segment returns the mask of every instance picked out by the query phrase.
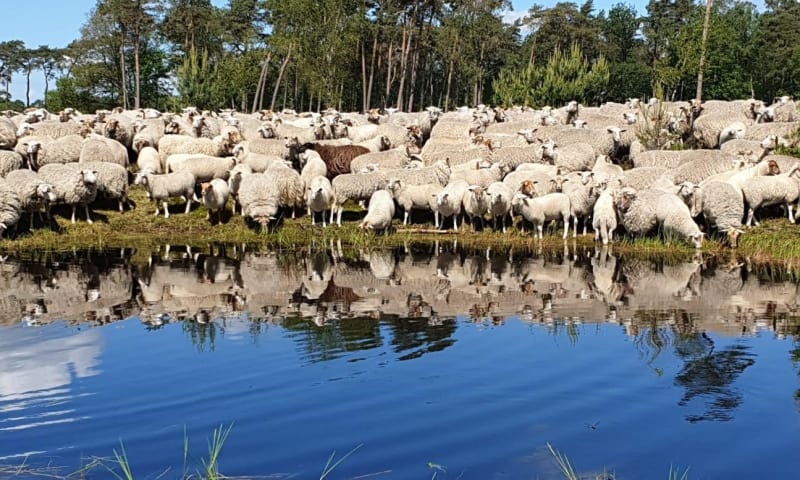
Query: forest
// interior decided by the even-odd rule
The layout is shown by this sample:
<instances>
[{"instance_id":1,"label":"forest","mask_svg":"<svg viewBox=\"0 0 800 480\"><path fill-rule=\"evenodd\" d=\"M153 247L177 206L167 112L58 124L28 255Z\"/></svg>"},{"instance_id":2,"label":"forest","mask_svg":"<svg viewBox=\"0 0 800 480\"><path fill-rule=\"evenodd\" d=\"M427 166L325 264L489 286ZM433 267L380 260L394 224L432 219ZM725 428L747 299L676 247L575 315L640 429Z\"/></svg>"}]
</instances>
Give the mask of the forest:
<instances>
[{"instance_id":1,"label":"forest","mask_svg":"<svg viewBox=\"0 0 800 480\"><path fill-rule=\"evenodd\" d=\"M634 97L646 98L657 93L673 101L696 98L699 71L703 73L702 96L709 99L772 98L779 95L800 95L800 3L793 0L767 0L762 10L748 2L724 0L695 3L690 0L650 0L642 17L631 4L618 3L607 11L597 10L591 0L580 4L562 1L549 9L537 4L511 24L502 17L511 7L509 0L231 0L221 9L207 0L98 0L76 38L65 48L26 45L17 39L0 42L0 109L20 110L32 106L45 106L53 112L69 106L86 111L112 107L174 109L190 104L205 109L233 108L242 111L273 109L319 110L330 107L353 112L388 106L411 112L432 104L448 110L460 105L558 105L574 99L592 105ZM32 75L44 76L45 97L32 103L30 87ZM27 98L12 99L8 90L11 82L27 82Z\"/></svg>"}]
</instances>

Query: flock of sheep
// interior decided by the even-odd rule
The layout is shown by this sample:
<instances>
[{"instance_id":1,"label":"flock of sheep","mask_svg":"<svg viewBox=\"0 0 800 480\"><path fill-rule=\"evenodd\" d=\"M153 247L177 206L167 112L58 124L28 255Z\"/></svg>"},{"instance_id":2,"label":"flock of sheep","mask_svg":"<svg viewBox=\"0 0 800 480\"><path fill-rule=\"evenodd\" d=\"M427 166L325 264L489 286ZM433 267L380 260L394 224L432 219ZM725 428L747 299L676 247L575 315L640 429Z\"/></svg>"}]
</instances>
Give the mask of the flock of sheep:
<instances>
[{"instance_id":1,"label":"flock of sheep","mask_svg":"<svg viewBox=\"0 0 800 480\"><path fill-rule=\"evenodd\" d=\"M228 207L265 227L282 215L305 209L311 220L341 224L343 207L348 202L369 202L362 229L389 230L397 209L403 210L403 224L410 223L412 209L433 212L435 228L458 227L467 218L474 229L484 228L488 216L503 233L518 215L523 233L528 225L540 239L548 223L561 221L563 238L593 229L596 240L611 242L620 225L629 235L642 236L658 232L701 248L706 233L719 232L735 247L744 225L756 224L764 206L783 205L790 221L794 221L793 205L800 200L800 177L795 158L773 153L778 146L793 146L800 124L800 113L791 97L780 97L769 106L759 100L688 102L630 101L586 108L574 101L558 109L466 107L445 113L433 106L418 114L376 109L363 114L327 110L320 113L262 111L252 114L184 109L182 114L162 113L152 109L100 111L90 115L68 109L54 115L41 108L22 113L6 112L0 123L0 232L13 226L27 213L33 229L35 215L49 214L51 204L71 205L73 224L78 206L91 223L90 207L98 197L116 199L122 212L128 202L129 171L137 171L134 183L143 185L153 203L169 217L169 200L182 197L187 214L193 201L202 201L211 217ZM690 149L646 150L640 140L654 133Z\"/></svg>"}]
</instances>

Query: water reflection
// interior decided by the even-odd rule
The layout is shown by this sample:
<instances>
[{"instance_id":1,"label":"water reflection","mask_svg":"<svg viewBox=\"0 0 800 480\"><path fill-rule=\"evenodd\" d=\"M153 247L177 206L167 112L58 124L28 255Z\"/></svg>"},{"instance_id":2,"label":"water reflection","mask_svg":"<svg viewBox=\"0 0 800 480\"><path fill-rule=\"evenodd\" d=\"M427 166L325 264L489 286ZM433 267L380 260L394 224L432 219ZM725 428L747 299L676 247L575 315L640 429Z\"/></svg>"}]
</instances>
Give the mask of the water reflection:
<instances>
[{"instance_id":1,"label":"water reflection","mask_svg":"<svg viewBox=\"0 0 800 480\"><path fill-rule=\"evenodd\" d=\"M609 248L566 248L562 251L464 250L454 243L437 244L396 250L344 251L340 247L286 252L261 252L215 246L207 250L166 248L137 263L123 253L103 255L84 253L30 260L8 259L0 265L0 312L4 324L38 325L60 319L99 325L136 315L148 329L158 329L171 322L181 322L181 329L200 352L213 352L220 337L234 333L248 336L255 341L274 324L288 330L305 362L321 362L389 345L397 360L411 360L455 345L456 318L497 327L511 317L542 325L555 336L564 333L572 343L581 342L582 324L603 322L620 325L644 363L658 376L665 374L658 361L666 351L673 352L684 363L673 380L684 392L679 404L687 409L687 421L729 420L743 400L735 382L757 359L743 345L716 347L709 333L742 336L770 329L778 335L798 334L797 312L800 305L797 279L778 268L758 267L742 259L698 255L684 262L655 259L625 258ZM55 359L35 375L8 373L0 377L0 396L5 397L69 384L68 359ZM92 359L98 354L81 341L66 349ZM91 372L91 361L72 361L76 372ZM791 361L800 364L796 351Z\"/></svg>"}]
</instances>

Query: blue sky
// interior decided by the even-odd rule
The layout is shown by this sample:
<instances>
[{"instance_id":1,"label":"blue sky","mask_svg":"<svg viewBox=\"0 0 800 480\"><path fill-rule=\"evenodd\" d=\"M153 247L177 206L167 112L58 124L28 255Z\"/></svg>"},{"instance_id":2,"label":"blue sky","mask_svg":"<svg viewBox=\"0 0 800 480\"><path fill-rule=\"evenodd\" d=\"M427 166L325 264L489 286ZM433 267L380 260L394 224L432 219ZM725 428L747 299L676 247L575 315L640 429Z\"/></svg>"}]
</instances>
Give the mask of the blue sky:
<instances>
[{"instance_id":1,"label":"blue sky","mask_svg":"<svg viewBox=\"0 0 800 480\"><path fill-rule=\"evenodd\" d=\"M20 39L29 47L35 47L42 44L58 47L63 47L73 40L79 37L79 30L86 21L90 10L96 4L96 0L28 0L20 2L4 1L3 27L0 36L0 40ZM524 15L534 2L546 6L553 6L558 0L512 0L513 10L505 16L510 20ZM12 83L11 92L14 99L25 99L25 82L23 77L17 76ZM36 72L32 78L32 100L42 98L44 84L40 73ZM595 0L595 10L607 10L620 0ZM635 6L639 11L643 11L648 0L629 0L624 2ZM227 0L211 0L215 4L221 6L227 4Z\"/></svg>"}]
</instances>

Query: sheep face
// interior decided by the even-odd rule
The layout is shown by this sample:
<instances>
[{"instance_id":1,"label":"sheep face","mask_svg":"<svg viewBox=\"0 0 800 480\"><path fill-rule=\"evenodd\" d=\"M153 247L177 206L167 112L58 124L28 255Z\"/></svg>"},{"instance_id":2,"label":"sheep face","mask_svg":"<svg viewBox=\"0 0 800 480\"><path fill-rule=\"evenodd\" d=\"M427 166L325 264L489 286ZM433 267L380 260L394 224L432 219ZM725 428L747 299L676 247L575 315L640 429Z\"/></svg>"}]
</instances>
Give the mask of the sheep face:
<instances>
[{"instance_id":1,"label":"sheep face","mask_svg":"<svg viewBox=\"0 0 800 480\"><path fill-rule=\"evenodd\" d=\"M45 201L53 203L57 200L56 194L52 185L43 183L37 186L36 193L37 197Z\"/></svg>"},{"instance_id":2,"label":"sheep face","mask_svg":"<svg viewBox=\"0 0 800 480\"><path fill-rule=\"evenodd\" d=\"M700 232L702 233L698 233L691 235L688 237L693 246L698 249L702 248L703 241L704 237L704 233Z\"/></svg>"},{"instance_id":3,"label":"sheep face","mask_svg":"<svg viewBox=\"0 0 800 480\"><path fill-rule=\"evenodd\" d=\"M579 129L583 128L587 128L587 123L585 120L577 119L572 122L572 123L574 127Z\"/></svg>"},{"instance_id":4,"label":"sheep face","mask_svg":"<svg viewBox=\"0 0 800 480\"><path fill-rule=\"evenodd\" d=\"M537 130L538 129L532 128L534 129L526 129L518 131L517 134L523 136L528 144L531 144L537 141L534 135Z\"/></svg>"},{"instance_id":5,"label":"sheep face","mask_svg":"<svg viewBox=\"0 0 800 480\"><path fill-rule=\"evenodd\" d=\"M263 139L275 138L276 134L275 133L275 126L271 123L263 123L257 130Z\"/></svg>"},{"instance_id":6,"label":"sheep face","mask_svg":"<svg viewBox=\"0 0 800 480\"><path fill-rule=\"evenodd\" d=\"M635 201L637 197L636 190L626 187L614 193L613 198L613 202L618 211L623 212L627 212Z\"/></svg>"},{"instance_id":7,"label":"sheep face","mask_svg":"<svg viewBox=\"0 0 800 480\"><path fill-rule=\"evenodd\" d=\"M636 123L638 119L638 112L627 112L623 113L623 119L628 125L632 125Z\"/></svg>"},{"instance_id":8,"label":"sheep face","mask_svg":"<svg viewBox=\"0 0 800 480\"><path fill-rule=\"evenodd\" d=\"M622 142L621 135L622 133L626 132L626 129L622 129L618 127L614 126L611 126L607 127L607 132L611 135L615 145L616 145Z\"/></svg>"},{"instance_id":9,"label":"sheep face","mask_svg":"<svg viewBox=\"0 0 800 480\"><path fill-rule=\"evenodd\" d=\"M18 128L17 133L16 132L17 137L23 137L32 134L34 130L31 124L27 122L22 122Z\"/></svg>"},{"instance_id":10,"label":"sheep face","mask_svg":"<svg viewBox=\"0 0 800 480\"><path fill-rule=\"evenodd\" d=\"M739 243L739 239L744 232L740 229L734 227L730 227L726 232L727 237L730 248L737 248Z\"/></svg>"},{"instance_id":11,"label":"sheep face","mask_svg":"<svg viewBox=\"0 0 800 480\"><path fill-rule=\"evenodd\" d=\"M213 194L213 185L209 182L204 182L200 184L201 188L201 195L202 195L204 199L208 196L212 194Z\"/></svg>"},{"instance_id":12,"label":"sheep face","mask_svg":"<svg viewBox=\"0 0 800 480\"><path fill-rule=\"evenodd\" d=\"M85 184L97 184L97 176L98 174L96 170L85 169L80 172L82 182Z\"/></svg>"},{"instance_id":13,"label":"sheep face","mask_svg":"<svg viewBox=\"0 0 800 480\"><path fill-rule=\"evenodd\" d=\"M541 143L543 158L553 161L555 160L557 144L556 146L555 142L551 139L547 139L547 141Z\"/></svg>"},{"instance_id":14,"label":"sheep face","mask_svg":"<svg viewBox=\"0 0 800 480\"><path fill-rule=\"evenodd\" d=\"M536 195L536 189L535 184L539 182L528 180L524 180L520 186L519 191L521 194L527 197L532 197Z\"/></svg>"}]
</instances>

